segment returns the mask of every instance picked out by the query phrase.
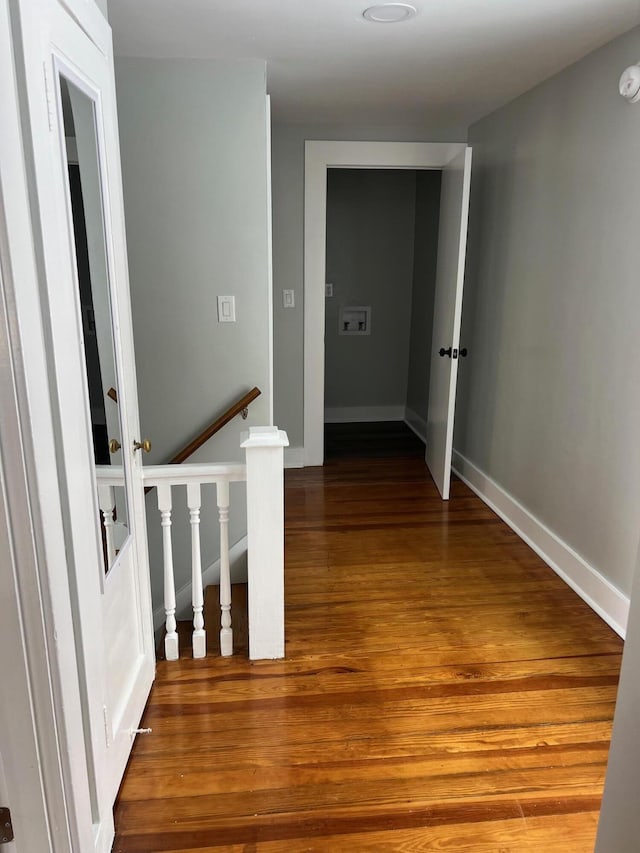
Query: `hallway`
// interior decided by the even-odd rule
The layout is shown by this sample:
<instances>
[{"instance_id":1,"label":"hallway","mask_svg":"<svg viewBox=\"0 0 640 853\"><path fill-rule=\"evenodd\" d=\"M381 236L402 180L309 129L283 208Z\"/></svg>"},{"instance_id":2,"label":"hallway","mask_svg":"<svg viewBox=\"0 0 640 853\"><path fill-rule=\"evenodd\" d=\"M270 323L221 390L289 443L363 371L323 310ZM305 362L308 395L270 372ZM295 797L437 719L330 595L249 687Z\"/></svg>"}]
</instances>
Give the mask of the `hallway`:
<instances>
[{"instance_id":1,"label":"hallway","mask_svg":"<svg viewBox=\"0 0 640 853\"><path fill-rule=\"evenodd\" d=\"M450 503L441 502L422 460L414 458L341 459L322 467L286 471L286 661L251 663L241 658L158 662L157 678L142 725L154 732L137 740L116 808L116 851L123 853L231 851L427 851L592 853L604 777L622 642L522 541L459 481L454 479Z\"/></svg>"}]
</instances>

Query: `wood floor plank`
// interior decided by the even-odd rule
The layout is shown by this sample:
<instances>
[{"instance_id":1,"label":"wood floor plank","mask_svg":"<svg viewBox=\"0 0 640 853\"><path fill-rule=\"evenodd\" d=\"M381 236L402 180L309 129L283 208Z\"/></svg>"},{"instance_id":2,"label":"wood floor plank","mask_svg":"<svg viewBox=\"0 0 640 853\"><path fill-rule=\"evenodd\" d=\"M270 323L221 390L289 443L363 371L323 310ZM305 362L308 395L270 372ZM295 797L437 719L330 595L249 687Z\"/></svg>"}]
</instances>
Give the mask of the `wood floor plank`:
<instances>
[{"instance_id":1,"label":"wood floor plank","mask_svg":"<svg viewBox=\"0 0 640 853\"><path fill-rule=\"evenodd\" d=\"M286 472L286 660L251 663L242 658L162 661L142 725L154 731L136 742L117 805L115 850L124 853L233 851L470 851L474 853L591 853L606 765L622 648L621 640L505 525L459 481L453 480L451 502L442 503L420 457L403 456L401 436L396 435L398 457L346 458L343 436L337 458L323 468Z\"/></svg>"},{"instance_id":2,"label":"wood floor plank","mask_svg":"<svg viewBox=\"0 0 640 853\"><path fill-rule=\"evenodd\" d=\"M284 847L281 841L260 843L259 850L263 853L329 853L356 850L365 853L387 853L392 850L401 853L427 853L431 851L473 851L477 853L579 853L593 849L597 825L598 812L573 815L521 818L480 823L422 827L418 829L397 830L329 836L319 839L289 839ZM229 853L249 853L259 847L249 844L184 849L173 853L220 853L221 849Z\"/></svg>"}]
</instances>

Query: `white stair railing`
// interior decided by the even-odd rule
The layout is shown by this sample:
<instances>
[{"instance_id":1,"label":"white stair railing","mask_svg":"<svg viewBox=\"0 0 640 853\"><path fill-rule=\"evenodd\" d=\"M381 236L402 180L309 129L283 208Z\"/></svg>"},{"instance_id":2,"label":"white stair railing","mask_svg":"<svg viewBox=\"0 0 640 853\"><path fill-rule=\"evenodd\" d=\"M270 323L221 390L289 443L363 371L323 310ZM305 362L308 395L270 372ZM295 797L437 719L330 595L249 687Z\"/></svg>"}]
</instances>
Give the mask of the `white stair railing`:
<instances>
[{"instance_id":1,"label":"white stair railing","mask_svg":"<svg viewBox=\"0 0 640 853\"><path fill-rule=\"evenodd\" d=\"M192 653L194 658L206 657L206 634L203 611L204 601L203 592L201 547L200 543L201 487L208 484L215 484L219 493L229 495L229 483L246 481L246 466L242 464L181 464L181 465L147 466L143 468L144 486L156 487L163 535L164 595L165 619L165 656L167 660L179 659L179 649L176 621L175 571L171 535L172 496L174 488L186 487L186 498L191 530L191 581L193 618ZM230 589L228 536L221 537L220 572L220 589L225 583ZM223 612L223 626L229 630L221 634L221 655L228 656L232 654L233 647L229 612L225 621ZM228 500L227 496L227 519L228 515Z\"/></svg>"},{"instance_id":2,"label":"white stair railing","mask_svg":"<svg viewBox=\"0 0 640 853\"><path fill-rule=\"evenodd\" d=\"M247 481L248 588L249 608L249 655L251 659L270 659L284 657L284 515L283 492L283 448L289 444L286 434L274 427L254 427L242 435L247 464L187 464L143 467L143 478L145 487L156 487L163 537L165 635L165 656L168 661L179 658L179 642L176 627L175 575L171 533L172 517L172 491L174 487L186 486L191 532L192 599L193 615L193 657L200 658L206 656L206 628L204 624L200 537L201 486L216 483L218 518L220 529L220 602L221 614L220 651L222 656L233 655L229 542L229 486L231 482ZM111 500L105 494L105 507ZM103 510L105 528L108 519Z\"/></svg>"}]
</instances>

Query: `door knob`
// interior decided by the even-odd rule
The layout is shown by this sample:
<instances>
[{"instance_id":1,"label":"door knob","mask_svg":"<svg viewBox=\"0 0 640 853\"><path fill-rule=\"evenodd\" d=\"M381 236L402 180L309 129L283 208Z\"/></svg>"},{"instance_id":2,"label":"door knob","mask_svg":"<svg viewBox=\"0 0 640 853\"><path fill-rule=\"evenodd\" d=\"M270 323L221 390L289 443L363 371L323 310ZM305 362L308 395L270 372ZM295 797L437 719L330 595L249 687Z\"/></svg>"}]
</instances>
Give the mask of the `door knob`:
<instances>
[{"instance_id":1,"label":"door knob","mask_svg":"<svg viewBox=\"0 0 640 853\"><path fill-rule=\"evenodd\" d=\"M446 356L451 357L452 352L452 348L450 346L447 350L443 347L441 347L439 351L440 358Z\"/></svg>"},{"instance_id":2,"label":"door knob","mask_svg":"<svg viewBox=\"0 0 640 853\"><path fill-rule=\"evenodd\" d=\"M121 447L120 442L114 438L109 441L109 452L114 455Z\"/></svg>"},{"instance_id":3,"label":"door knob","mask_svg":"<svg viewBox=\"0 0 640 853\"><path fill-rule=\"evenodd\" d=\"M468 351L466 347L459 349L459 353L461 357L466 357L468 352Z\"/></svg>"},{"instance_id":4,"label":"door knob","mask_svg":"<svg viewBox=\"0 0 640 853\"><path fill-rule=\"evenodd\" d=\"M143 450L145 453L149 453L152 447L150 439L145 439L141 441L134 440L133 445L135 451L139 450Z\"/></svg>"}]
</instances>

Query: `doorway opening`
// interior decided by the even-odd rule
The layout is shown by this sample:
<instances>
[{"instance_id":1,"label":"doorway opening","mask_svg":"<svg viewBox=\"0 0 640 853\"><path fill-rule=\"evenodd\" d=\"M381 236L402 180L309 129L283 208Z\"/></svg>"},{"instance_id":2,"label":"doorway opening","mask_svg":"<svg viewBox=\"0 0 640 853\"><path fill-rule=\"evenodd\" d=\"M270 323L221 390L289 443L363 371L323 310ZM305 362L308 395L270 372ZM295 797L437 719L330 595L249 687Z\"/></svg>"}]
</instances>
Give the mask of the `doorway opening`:
<instances>
[{"instance_id":1,"label":"doorway opening","mask_svg":"<svg viewBox=\"0 0 640 853\"><path fill-rule=\"evenodd\" d=\"M304 466L322 465L324 460L325 287L328 283L326 273L326 244L327 176L330 169L442 170L433 323L432 347L429 359L429 401L426 434L426 463L444 500L449 498L458 365L459 355L467 353L459 348L471 171L471 150L465 143L407 143L306 141L305 152L304 285L305 289L304 362ZM351 305L339 318L339 329L348 334L367 336L367 329L376 325L368 305Z\"/></svg>"},{"instance_id":2,"label":"doorway opening","mask_svg":"<svg viewBox=\"0 0 640 853\"><path fill-rule=\"evenodd\" d=\"M441 170L381 169L332 169L327 169L324 389L325 457L407 455L424 458L429 397L430 363L437 260Z\"/></svg>"}]
</instances>

